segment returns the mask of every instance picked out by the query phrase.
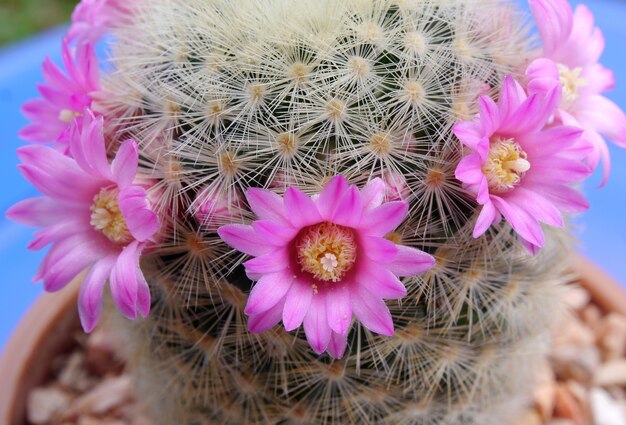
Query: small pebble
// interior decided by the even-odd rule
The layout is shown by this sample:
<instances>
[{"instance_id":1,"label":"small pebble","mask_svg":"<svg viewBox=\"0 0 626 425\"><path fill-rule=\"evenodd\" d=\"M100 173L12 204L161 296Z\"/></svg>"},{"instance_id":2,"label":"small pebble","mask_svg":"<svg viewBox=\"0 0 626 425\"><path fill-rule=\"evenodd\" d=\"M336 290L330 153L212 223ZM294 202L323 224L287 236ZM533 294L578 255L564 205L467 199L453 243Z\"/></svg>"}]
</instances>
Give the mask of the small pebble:
<instances>
[{"instance_id":1,"label":"small pebble","mask_svg":"<svg viewBox=\"0 0 626 425\"><path fill-rule=\"evenodd\" d=\"M50 423L58 416L67 409L70 404L72 396L60 388L52 387L47 388L38 388L33 390L29 395L28 399L27 416L29 421L35 425L41 425Z\"/></svg>"},{"instance_id":2,"label":"small pebble","mask_svg":"<svg viewBox=\"0 0 626 425\"><path fill-rule=\"evenodd\" d=\"M626 419L620 406L605 390L598 388L591 389L590 396L591 404L593 415L594 425L626 425Z\"/></svg>"},{"instance_id":3,"label":"small pebble","mask_svg":"<svg viewBox=\"0 0 626 425\"><path fill-rule=\"evenodd\" d=\"M132 399L132 389L130 377L125 376L120 377L106 378L97 386L87 393L83 395L73 402L68 414L71 415L77 413L90 413L96 415L101 415L121 406L126 402Z\"/></svg>"},{"instance_id":4,"label":"small pebble","mask_svg":"<svg viewBox=\"0 0 626 425\"><path fill-rule=\"evenodd\" d=\"M613 386L619 386L626 387L626 359L620 359L622 360L617 360L606 363L601 366L594 378L594 383L598 386L606 387Z\"/></svg>"}]
</instances>

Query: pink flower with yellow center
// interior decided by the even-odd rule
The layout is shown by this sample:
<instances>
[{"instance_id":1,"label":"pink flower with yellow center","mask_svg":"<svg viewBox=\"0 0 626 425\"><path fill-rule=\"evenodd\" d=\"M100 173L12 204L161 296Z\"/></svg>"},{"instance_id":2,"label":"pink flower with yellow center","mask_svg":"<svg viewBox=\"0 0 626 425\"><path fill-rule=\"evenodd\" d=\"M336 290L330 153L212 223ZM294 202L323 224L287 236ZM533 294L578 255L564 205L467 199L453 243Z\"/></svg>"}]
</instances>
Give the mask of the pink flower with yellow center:
<instances>
[{"instance_id":1,"label":"pink flower with yellow center","mask_svg":"<svg viewBox=\"0 0 626 425\"><path fill-rule=\"evenodd\" d=\"M434 264L434 258L418 249L397 245L384 237L399 225L407 215L408 203L401 201L383 203L386 189L381 179L374 179L361 190L354 186L350 186L343 176L337 176L329 181L318 196L310 197L294 187L287 188L284 198L268 190L251 188L247 192L247 199L253 211L260 219L249 225L234 224L221 227L217 232L224 241L236 249L254 257L244 263L248 277L257 281L250 294L245 311L250 317L248 325L251 332L260 333L272 328L282 319L286 330L291 331L303 324L307 339L316 353L320 354L326 351L335 358L343 357L353 316L372 332L387 335L394 334L394 325L388 308L382 299L398 299L406 296L406 289L398 277L415 275L431 268Z\"/></svg>"},{"instance_id":2,"label":"pink flower with yellow center","mask_svg":"<svg viewBox=\"0 0 626 425\"><path fill-rule=\"evenodd\" d=\"M605 43L603 35L599 28L595 27L593 14L585 5L578 5L574 12L567 0L530 0L531 10L543 41L543 51L542 56L556 63L556 72L549 65L545 67L545 62L533 65L533 70L529 76L532 85L533 79L551 77L562 86L562 94L557 119L564 124L578 126L585 130L583 137L594 147L587 160L593 170L603 161L604 174L602 184L606 182L610 172L610 159L608 147L603 137L610 139L619 146L626 148L626 114L613 102L601 95L614 87L615 81L612 71L601 65L599 59L604 49Z\"/></svg>"},{"instance_id":3,"label":"pink flower with yellow center","mask_svg":"<svg viewBox=\"0 0 626 425\"><path fill-rule=\"evenodd\" d=\"M32 122L21 130L19 134L22 139L32 142L60 142L61 137L65 136L75 118L83 115L87 109L91 107L94 93L100 90L98 61L93 47L89 44L79 46L73 55L65 39L62 46L62 58L66 74L47 57L42 66L45 83L37 86L42 98L27 101L22 108L22 112Z\"/></svg>"},{"instance_id":4,"label":"pink flower with yellow center","mask_svg":"<svg viewBox=\"0 0 626 425\"><path fill-rule=\"evenodd\" d=\"M462 143L471 150L460 162L456 170L456 176L476 197L477 201L482 207L474 229L474 237L479 237L492 225L504 217L525 242L525 246L533 253L544 245L544 233L540 223L558 227L564 226L561 212L581 212L589 207L584 197L570 185L588 178L591 171L583 161L591 149L580 142L581 129L560 125L545 128L546 123L554 113L558 104L560 88L555 87L548 91L527 96L520 84L510 77L506 77L497 105L490 97L481 96L479 100L479 115L472 121L464 121L456 124L452 130Z\"/></svg>"},{"instance_id":5,"label":"pink flower with yellow center","mask_svg":"<svg viewBox=\"0 0 626 425\"><path fill-rule=\"evenodd\" d=\"M82 0L75 8L72 14L72 22L67 36L69 40L75 41L79 44L86 43L96 43L116 25L127 20L130 13L128 9L124 4L130 2L122 0Z\"/></svg>"},{"instance_id":6,"label":"pink flower with yellow center","mask_svg":"<svg viewBox=\"0 0 626 425\"><path fill-rule=\"evenodd\" d=\"M104 142L102 117L95 118L88 110L83 120L76 120L70 136L70 158L48 146L32 145L17 149L22 163L19 170L45 196L25 200L13 206L6 214L13 220L28 225L43 228L29 245L29 249L38 250L50 244L51 246L34 279L43 283L46 290L52 292L62 289L83 270L89 269L82 283L79 299L79 311L83 328L89 333L99 320L105 283L108 279L113 300L124 315L133 319L139 314L145 317L150 311L150 292L139 266L141 253L160 228L158 218L151 209L145 188L134 184L138 165L138 151L136 143L130 140L122 144L110 165L108 161Z\"/></svg>"}]
</instances>

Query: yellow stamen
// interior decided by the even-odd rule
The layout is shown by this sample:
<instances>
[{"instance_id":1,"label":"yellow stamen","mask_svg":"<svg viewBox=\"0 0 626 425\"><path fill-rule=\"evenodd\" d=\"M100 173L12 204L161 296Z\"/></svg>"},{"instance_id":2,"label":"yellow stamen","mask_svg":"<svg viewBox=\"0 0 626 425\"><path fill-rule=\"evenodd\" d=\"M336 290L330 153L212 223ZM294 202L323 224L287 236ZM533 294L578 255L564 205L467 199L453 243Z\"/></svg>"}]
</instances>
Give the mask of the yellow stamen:
<instances>
[{"instance_id":1,"label":"yellow stamen","mask_svg":"<svg viewBox=\"0 0 626 425\"><path fill-rule=\"evenodd\" d=\"M483 173L486 175L491 192L496 193L501 193L509 191L520 182L524 174L530 169L531 165L527 159L527 155L516 141L512 139L495 139L491 144L486 164L482 168Z\"/></svg>"},{"instance_id":2,"label":"yellow stamen","mask_svg":"<svg viewBox=\"0 0 626 425\"><path fill-rule=\"evenodd\" d=\"M72 110L66 109L64 109L59 112L59 116L58 117L59 121L66 123L70 123L73 122L74 118L81 116L81 113Z\"/></svg>"},{"instance_id":3,"label":"yellow stamen","mask_svg":"<svg viewBox=\"0 0 626 425\"><path fill-rule=\"evenodd\" d=\"M567 66L562 64L558 64L559 75L561 84L563 89L563 97L562 104L566 107L570 105L580 97L580 88L588 84L586 79L580 77L582 70L581 66L572 69Z\"/></svg>"},{"instance_id":4,"label":"yellow stamen","mask_svg":"<svg viewBox=\"0 0 626 425\"><path fill-rule=\"evenodd\" d=\"M352 268L356 260L357 246L354 233L351 229L331 223L325 222L306 228L296 242L297 260L301 267L302 271L310 274L319 281L330 282L338 282Z\"/></svg>"},{"instance_id":5,"label":"yellow stamen","mask_svg":"<svg viewBox=\"0 0 626 425\"><path fill-rule=\"evenodd\" d=\"M102 188L98 194L94 196L93 203L90 209L92 213L90 223L94 228L104 234L111 241L117 243L125 243L133 240L129 230L125 219L121 212L118 201L119 191L110 189Z\"/></svg>"}]
</instances>

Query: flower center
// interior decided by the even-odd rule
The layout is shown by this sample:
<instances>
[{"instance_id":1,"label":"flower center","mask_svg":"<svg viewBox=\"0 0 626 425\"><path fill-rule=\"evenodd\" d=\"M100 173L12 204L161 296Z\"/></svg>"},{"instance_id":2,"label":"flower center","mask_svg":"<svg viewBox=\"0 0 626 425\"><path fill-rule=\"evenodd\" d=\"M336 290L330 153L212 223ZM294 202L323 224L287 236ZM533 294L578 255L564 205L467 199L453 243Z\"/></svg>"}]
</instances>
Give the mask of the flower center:
<instances>
[{"instance_id":1,"label":"flower center","mask_svg":"<svg viewBox=\"0 0 626 425\"><path fill-rule=\"evenodd\" d=\"M324 222L307 228L302 232L296 243L297 261L303 271L311 274L315 279L326 282L337 282L352 268L356 260L357 252L357 246L354 233L351 229L328 222Z\"/></svg>"},{"instance_id":2,"label":"flower center","mask_svg":"<svg viewBox=\"0 0 626 425\"><path fill-rule=\"evenodd\" d=\"M518 184L525 173L530 169L531 165L527 159L527 155L516 141L512 139L498 139L492 141L486 162L482 169L488 180L490 190L495 193L503 193L511 190Z\"/></svg>"},{"instance_id":3,"label":"flower center","mask_svg":"<svg viewBox=\"0 0 626 425\"><path fill-rule=\"evenodd\" d=\"M59 121L66 123L70 123L73 122L74 118L81 116L81 113L68 109L64 109L59 112L59 116L58 117Z\"/></svg>"},{"instance_id":4,"label":"flower center","mask_svg":"<svg viewBox=\"0 0 626 425\"><path fill-rule=\"evenodd\" d=\"M118 201L119 190L113 189L102 188L99 193L94 196L93 203L90 208L91 212L90 224L97 230L104 234L111 241L117 243L123 243L130 242L132 238L125 219L121 212Z\"/></svg>"},{"instance_id":5,"label":"flower center","mask_svg":"<svg viewBox=\"0 0 626 425\"><path fill-rule=\"evenodd\" d=\"M565 65L558 64L559 75L561 84L563 89L563 96L562 105L568 106L578 99L580 88L587 85L587 81L583 78L581 78L582 68L578 67L572 69Z\"/></svg>"}]
</instances>

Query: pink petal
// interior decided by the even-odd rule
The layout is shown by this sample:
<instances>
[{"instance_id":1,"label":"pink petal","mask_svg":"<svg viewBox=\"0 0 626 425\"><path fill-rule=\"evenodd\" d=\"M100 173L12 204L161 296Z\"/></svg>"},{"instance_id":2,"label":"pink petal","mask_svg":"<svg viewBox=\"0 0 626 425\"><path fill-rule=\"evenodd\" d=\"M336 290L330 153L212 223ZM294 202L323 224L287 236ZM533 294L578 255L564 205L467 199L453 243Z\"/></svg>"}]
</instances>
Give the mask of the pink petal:
<instances>
[{"instance_id":1,"label":"pink petal","mask_svg":"<svg viewBox=\"0 0 626 425\"><path fill-rule=\"evenodd\" d=\"M56 64L53 63L49 57L46 57L42 65L42 71L46 85L51 86L66 92L72 92L76 90L75 82L71 81Z\"/></svg>"},{"instance_id":2,"label":"pink petal","mask_svg":"<svg viewBox=\"0 0 626 425\"><path fill-rule=\"evenodd\" d=\"M46 124L45 126L40 123L34 123L26 126L20 130L18 134L19 138L25 141L34 142L49 142L55 140L65 127L65 124L51 126Z\"/></svg>"},{"instance_id":3,"label":"pink petal","mask_svg":"<svg viewBox=\"0 0 626 425\"><path fill-rule=\"evenodd\" d=\"M106 182L83 172L72 159L47 146L30 145L22 147L17 150L18 157L24 162L18 168L27 180L45 195L70 202L91 203L93 197Z\"/></svg>"},{"instance_id":4,"label":"pink petal","mask_svg":"<svg viewBox=\"0 0 626 425\"><path fill-rule=\"evenodd\" d=\"M94 329L99 320L102 308L103 289L114 265L116 260L116 256L111 256L100 260L94 263L82 284L80 290L78 302L79 317L84 331L88 333Z\"/></svg>"},{"instance_id":5,"label":"pink petal","mask_svg":"<svg viewBox=\"0 0 626 425\"><path fill-rule=\"evenodd\" d=\"M300 228L321 222L322 219L314 202L305 194L300 190L293 187L290 187L286 189L284 201L288 219L295 228Z\"/></svg>"},{"instance_id":6,"label":"pink petal","mask_svg":"<svg viewBox=\"0 0 626 425\"><path fill-rule=\"evenodd\" d=\"M99 66L97 55L92 43L80 43L77 48L76 59L77 68L79 72L75 79L82 82L85 92L90 93L99 90L100 85Z\"/></svg>"},{"instance_id":7,"label":"pink petal","mask_svg":"<svg viewBox=\"0 0 626 425\"><path fill-rule=\"evenodd\" d=\"M330 341L327 348L328 352L333 358L338 359L342 358L345 352L347 345L347 331L345 335L339 334L335 332L332 332Z\"/></svg>"},{"instance_id":8,"label":"pink petal","mask_svg":"<svg viewBox=\"0 0 626 425\"><path fill-rule=\"evenodd\" d=\"M603 187L607 182L610 175L611 167L611 161L610 152L607 144L600 134L592 130L587 130L582 137L592 145L592 152L587 157L587 163L592 171L596 169L601 160L603 168L602 179L599 187Z\"/></svg>"},{"instance_id":9,"label":"pink petal","mask_svg":"<svg viewBox=\"0 0 626 425\"><path fill-rule=\"evenodd\" d=\"M38 91L47 102L55 106L59 111L63 109L68 109L72 110L71 94L63 92L63 91L47 86L40 84L36 85Z\"/></svg>"},{"instance_id":10,"label":"pink petal","mask_svg":"<svg viewBox=\"0 0 626 425\"><path fill-rule=\"evenodd\" d=\"M400 245L398 247L398 253L392 263L388 266L389 270L397 276L413 276L429 270L436 264L436 260L430 255L417 249Z\"/></svg>"},{"instance_id":11,"label":"pink petal","mask_svg":"<svg viewBox=\"0 0 626 425\"><path fill-rule=\"evenodd\" d=\"M376 297L387 299L398 299L404 297L407 292L405 287L399 279L388 269L372 262L365 262L361 266L359 272L355 278L357 281L358 286L362 288Z\"/></svg>"},{"instance_id":12,"label":"pink petal","mask_svg":"<svg viewBox=\"0 0 626 425\"><path fill-rule=\"evenodd\" d=\"M268 253L273 247L270 245L261 238L259 236L251 226L239 224L221 226L218 230L218 234L223 241L235 249L251 256L260 256Z\"/></svg>"},{"instance_id":13,"label":"pink petal","mask_svg":"<svg viewBox=\"0 0 626 425\"><path fill-rule=\"evenodd\" d=\"M306 337L313 350L318 354L322 354L326 349L330 341L331 335L331 329L327 321L326 302L322 292L312 297L311 303L303 322Z\"/></svg>"},{"instance_id":14,"label":"pink petal","mask_svg":"<svg viewBox=\"0 0 626 425\"><path fill-rule=\"evenodd\" d=\"M266 243L275 246L285 246L297 235L298 230L290 226L285 224L267 220L253 221L252 226L258 237Z\"/></svg>"},{"instance_id":15,"label":"pink petal","mask_svg":"<svg viewBox=\"0 0 626 425\"><path fill-rule=\"evenodd\" d=\"M589 204L585 197L577 190L566 186L548 185L544 185L535 189L545 197L555 204L561 211L572 213L577 213L585 211L589 208Z\"/></svg>"},{"instance_id":16,"label":"pink petal","mask_svg":"<svg viewBox=\"0 0 626 425\"><path fill-rule=\"evenodd\" d=\"M511 196L507 197L507 202L513 206L526 211L529 215L542 222L555 227L563 227L564 223L562 215L557 207L539 194L520 186L514 192Z\"/></svg>"},{"instance_id":17,"label":"pink petal","mask_svg":"<svg viewBox=\"0 0 626 425\"><path fill-rule=\"evenodd\" d=\"M348 284L342 284L338 285L331 285L327 288L325 296L328 325L333 331L341 335L345 335L349 329L352 319L352 313L350 297L350 290Z\"/></svg>"},{"instance_id":18,"label":"pink petal","mask_svg":"<svg viewBox=\"0 0 626 425\"><path fill-rule=\"evenodd\" d=\"M537 94L544 95L555 89L559 90L561 85L559 71L556 64L551 59L541 58L533 61L526 70L526 76L528 83L528 91L529 95ZM510 108L510 110L515 110L519 105L518 103L514 108Z\"/></svg>"},{"instance_id":19,"label":"pink petal","mask_svg":"<svg viewBox=\"0 0 626 425\"><path fill-rule=\"evenodd\" d=\"M489 137L494 134L494 133L499 126L501 121L500 114L498 107L490 97L486 96L479 96L479 111L480 121L483 130L482 135L484 137Z\"/></svg>"},{"instance_id":20,"label":"pink petal","mask_svg":"<svg viewBox=\"0 0 626 425\"><path fill-rule=\"evenodd\" d=\"M565 43L571 34L573 23L573 12L567 0L529 0L531 11L541 35L543 43L544 56L550 57L559 47Z\"/></svg>"},{"instance_id":21,"label":"pink petal","mask_svg":"<svg viewBox=\"0 0 626 425\"><path fill-rule=\"evenodd\" d=\"M83 234L78 234L68 238L64 239L54 244L48 252L42 263L38 274L44 285L45 290L49 292L54 292L63 288L82 271L94 262L102 257L102 253L94 245L94 241L90 239Z\"/></svg>"},{"instance_id":22,"label":"pink petal","mask_svg":"<svg viewBox=\"0 0 626 425\"><path fill-rule=\"evenodd\" d=\"M505 122L509 120L512 115L528 97L526 93L519 83L509 75L505 76L499 99L498 106L500 113L500 121ZM530 69L532 73L533 71L532 65L536 63L533 62ZM558 75L558 70L557 73L557 84L559 84Z\"/></svg>"},{"instance_id":23,"label":"pink petal","mask_svg":"<svg viewBox=\"0 0 626 425\"><path fill-rule=\"evenodd\" d=\"M28 199L21 201L9 208L6 213L7 217L13 221L30 226L37 227L42 227L49 226L64 220L69 216L73 217L83 212L86 217L89 213L82 207L57 201L47 197L37 197Z\"/></svg>"},{"instance_id":24,"label":"pink petal","mask_svg":"<svg viewBox=\"0 0 626 425\"><path fill-rule=\"evenodd\" d=\"M271 329L280 322L284 305L284 300L281 300L272 308L261 313L248 317L248 328L251 333L256 334L262 333Z\"/></svg>"},{"instance_id":25,"label":"pink petal","mask_svg":"<svg viewBox=\"0 0 626 425\"><path fill-rule=\"evenodd\" d=\"M473 231L473 237L477 238L484 234L492 224L498 220L498 213L493 203L491 202L486 202L482 207L476 223L475 227Z\"/></svg>"},{"instance_id":26,"label":"pink petal","mask_svg":"<svg viewBox=\"0 0 626 425\"><path fill-rule=\"evenodd\" d=\"M243 263L247 272L256 275L261 275L263 274L280 272L289 268L289 256L287 250L282 248L275 251L254 258Z\"/></svg>"},{"instance_id":27,"label":"pink petal","mask_svg":"<svg viewBox=\"0 0 626 425\"><path fill-rule=\"evenodd\" d=\"M253 212L262 220L274 221L282 223L286 223L283 199L278 195L268 190L253 188L249 188L246 192L246 197Z\"/></svg>"},{"instance_id":28,"label":"pink petal","mask_svg":"<svg viewBox=\"0 0 626 425\"><path fill-rule=\"evenodd\" d=\"M612 101L602 96L596 95L586 97L584 105L578 106L577 104L577 109L571 112L585 129L591 129L601 134L611 140L619 146L626 148L626 114Z\"/></svg>"},{"instance_id":29,"label":"pink petal","mask_svg":"<svg viewBox=\"0 0 626 425\"><path fill-rule=\"evenodd\" d=\"M362 219L359 228L365 235L380 236L384 236L391 231L397 228L405 218L408 212L408 204L403 201L395 201L386 203L365 214Z\"/></svg>"},{"instance_id":30,"label":"pink petal","mask_svg":"<svg viewBox=\"0 0 626 425\"><path fill-rule=\"evenodd\" d=\"M361 191L361 197L363 201L363 207L365 211L373 209L381 205L384 200L385 192L385 185L381 178L374 178L363 187Z\"/></svg>"},{"instance_id":31,"label":"pink petal","mask_svg":"<svg viewBox=\"0 0 626 425\"><path fill-rule=\"evenodd\" d=\"M585 180L591 173L590 168L584 163L578 160L569 158L557 157L537 157L532 159L531 168L524 178L523 184L530 186L532 183L532 187L549 182L552 184L568 184Z\"/></svg>"},{"instance_id":32,"label":"pink petal","mask_svg":"<svg viewBox=\"0 0 626 425\"><path fill-rule=\"evenodd\" d=\"M313 296L313 289L310 284L296 280L291 286L287 294L282 318L284 326L287 331L292 331L301 325L311 303Z\"/></svg>"},{"instance_id":33,"label":"pink petal","mask_svg":"<svg viewBox=\"0 0 626 425\"><path fill-rule=\"evenodd\" d=\"M55 108L49 103L42 99L38 98L39 99L32 99L27 101L22 105L21 110L22 112L28 119L37 121L48 120L54 120L58 121L59 111ZM62 127L67 125L67 123L63 123L59 125Z\"/></svg>"},{"instance_id":34,"label":"pink petal","mask_svg":"<svg viewBox=\"0 0 626 425\"><path fill-rule=\"evenodd\" d=\"M493 197L492 200L495 206L506 219L515 231L524 239L537 247L543 247L545 238L543 231L537 220L525 211L508 204L505 200L497 197Z\"/></svg>"},{"instance_id":35,"label":"pink petal","mask_svg":"<svg viewBox=\"0 0 626 425\"><path fill-rule=\"evenodd\" d=\"M368 329L373 332L386 336L392 336L394 333L393 321L388 308L382 300L359 286L359 289L352 292L352 310L357 319Z\"/></svg>"},{"instance_id":36,"label":"pink petal","mask_svg":"<svg viewBox=\"0 0 626 425\"><path fill-rule=\"evenodd\" d=\"M519 139L525 152L528 154L531 161L535 158L550 157L557 154L566 155L573 148L577 149L583 130L576 127L559 125ZM574 157L579 156L576 153Z\"/></svg>"},{"instance_id":37,"label":"pink petal","mask_svg":"<svg viewBox=\"0 0 626 425\"><path fill-rule=\"evenodd\" d=\"M487 143L488 148L488 139L485 139L482 131L477 124L477 123L469 121L463 121L457 123L453 126L452 130L456 137L466 146L472 149L478 149L479 146Z\"/></svg>"},{"instance_id":38,"label":"pink petal","mask_svg":"<svg viewBox=\"0 0 626 425\"><path fill-rule=\"evenodd\" d=\"M92 175L108 180L113 180L113 176L110 169L105 147L103 123L103 116L96 117L91 111L87 111L82 120L75 120L72 129L70 137L70 151L73 157L81 168L86 172Z\"/></svg>"},{"instance_id":39,"label":"pink petal","mask_svg":"<svg viewBox=\"0 0 626 425\"><path fill-rule=\"evenodd\" d=\"M119 192L118 200L119 206L130 232L135 239L141 242L146 241L157 233L160 227L157 214L151 210L145 189L139 186L128 186Z\"/></svg>"},{"instance_id":40,"label":"pink petal","mask_svg":"<svg viewBox=\"0 0 626 425\"><path fill-rule=\"evenodd\" d=\"M136 319L138 313L146 317L150 309L150 300L149 289L144 277L139 266L139 261L142 247L139 242L134 241L123 249L119 255L110 275L110 286L112 298L120 311L130 319Z\"/></svg>"},{"instance_id":41,"label":"pink petal","mask_svg":"<svg viewBox=\"0 0 626 425\"><path fill-rule=\"evenodd\" d=\"M594 18L592 12L585 6L581 4L577 6L573 16L573 24L571 33L567 42L562 45L555 54L555 60L572 68L593 64L598 62L605 46L605 42L604 37L600 29L595 27Z\"/></svg>"},{"instance_id":42,"label":"pink petal","mask_svg":"<svg viewBox=\"0 0 626 425\"><path fill-rule=\"evenodd\" d=\"M484 175L479 184L477 192L477 199L476 197L477 202L481 205L483 205L489 201L489 190L487 178Z\"/></svg>"},{"instance_id":43,"label":"pink petal","mask_svg":"<svg viewBox=\"0 0 626 425\"><path fill-rule=\"evenodd\" d=\"M344 196L338 202L337 209L334 215L333 223L348 227L358 227L362 217L364 206L359 191L355 186L351 186L344 194Z\"/></svg>"},{"instance_id":44,"label":"pink petal","mask_svg":"<svg viewBox=\"0 0 626 425\"><path fill-rule=\"evenodd\" d=\"M137 173L138 163L138 148L137 143L133 140L126 140L120 147L116 154L116 155L111 164L111 171L115 180L120 188L124 188L132 184Z\"/></svg>"},{"instance_id":45,"label":"pink petal","mask_svg":"<svg viewBox=\"0 0 626 425\"><path fill-rule=\"evenodd\" d=\"M93 228L86 220L79 220L81 218L71 217L53 225L47 226L43 229L34 233L36 237L28 244L27 249L36 251L42 249L48 245L60 241L82 232L86 233L93 232Z\"/></svg>"},{"instance_id":46,"label":"pink petal","mask_svg":"<svg viewBox=\"0 0 626 425\"><path fill-rule=\"evenodd\" d=\"M584 99L588 96L601 94L614 89L616 84L615 77L613 71L598 63L593 63L593 64L586 66L583 70L581 77L588 83L579 89L580 99Z\"/></svg>"},{"instance_id":47,"label":"pink petal","mask_svg":"<svg viewBox=\"0 0 626 425\"><path fill-rule=\"evenodd\" d=\"M370 260L383 264L387 264L391 262L395 259L398 252L398 247L392 242L381 237L373 236L365 236L360 239L361 248L365 254Z\"/></svg>"},{"instance_id":48,"label":"pink petal","mask_svg":"<svg viewBox=\"0 0 626 425\"><path fill-rule=\"evenodd\" d=\"M249 315L254 315L259 314L275 306L279 301L283 299L292 285L294 278L291 273L278 272L280 273L272 273L263 275L257 283L253 287L248 299L244 312Z\"/></svg>"},{"instance_id":49,"label":"pink petal","mask_svg":"<svg viewBox=\"0 0 626 425\"><path fill-rule=\"evenodd\" d=\"M478 153L472 153L462 158L455 171L455 177L460 181L469 185L480 185L481 181L485 178L482 168L485 162Z\"/></svg>"},{"instance_id":50,"label":"pink petal","mask_svg":"<svg viewBox=\"0 0 626 425\"><path fill-rule=\"evenodd\" d=\"M317 203L319 211L323 219L327 221L333 221L335 213L338 209L339 203L343 195L348 189L348 182L341 174L330 179L320 194Z\"/></svg>"},{"instance_id":51,"label":"pink petal","mask_svg":"<svg viewBox=\"0 0 626 425\"><path fill-rule=\"evenodd\" d=\"M560 90L554 89L545 95L537 93L531 96L521 104L519 108L513 112L507 121L503 122L498 131L500 135L514 137L521 134L528 135L537 132L543 128L550 117L555 112L560 96Z\"/></svg>"}]
</instances>

